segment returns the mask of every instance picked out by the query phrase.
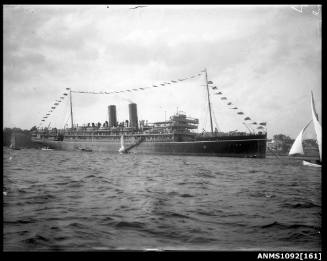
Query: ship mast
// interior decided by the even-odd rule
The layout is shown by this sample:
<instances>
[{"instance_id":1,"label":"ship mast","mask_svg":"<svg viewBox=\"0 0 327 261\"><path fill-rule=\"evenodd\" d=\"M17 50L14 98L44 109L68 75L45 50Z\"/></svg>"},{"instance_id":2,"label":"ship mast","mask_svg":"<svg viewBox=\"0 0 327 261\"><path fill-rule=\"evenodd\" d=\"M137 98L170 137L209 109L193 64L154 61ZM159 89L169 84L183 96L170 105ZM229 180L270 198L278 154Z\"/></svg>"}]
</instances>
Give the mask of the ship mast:
<instances>
[{"instance_id":1,"label":"ship mast","mask_svg":"<svg viewBox=\"0 0 327 261\"><path fill-rule=\"evenodd\" d=\"M70 88L70 105L71 119L71 127L73 130L73 118L72 103L72 92Z\"/></svg>"},{"instance_id":2,"label":"ship mast","mask_svg":"<svg viewBox=\"0 0 327 261\"><path fill-rule=\"evenodd\" d=\"M207 95L208 99L209 111L210 119L211 129L211 133L213 137L213 126L212 121L211 106L210 100L209 89L208 84L207 71L205 67L204 71L205 71L206 81Z\"/></svg>"}]
</instances>

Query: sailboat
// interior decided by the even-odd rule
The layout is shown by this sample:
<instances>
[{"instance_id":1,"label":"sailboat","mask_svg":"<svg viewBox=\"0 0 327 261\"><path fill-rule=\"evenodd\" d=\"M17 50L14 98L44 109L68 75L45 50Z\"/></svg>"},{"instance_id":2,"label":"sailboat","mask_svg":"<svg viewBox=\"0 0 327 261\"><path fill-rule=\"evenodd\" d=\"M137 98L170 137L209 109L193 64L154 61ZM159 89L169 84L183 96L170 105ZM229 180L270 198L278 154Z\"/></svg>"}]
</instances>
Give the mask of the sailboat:
<instances>
[{"instance_id":1,"label":"sailboat","mask_svg":"<svg viewBox=\"0 0 327 261\"><path fill-rule=\"evenodd\" d=\"M317 167L321 167L322 158L321 157L322 150L321 145L322 140L321 139L321 134L322 136L321 129L321 125L318 120L318 116L316 112L315 107L313 95L312 91L311 94L311 105L312 119L300 132L292 146L289 153L290 157L292 155L299 154L304 155L303 147L302 143L303 139L303 133L308 126L309 126L311 122L313 122L316 135L317 142L319 151L319 161L312 162L307 160L303 160L303 165L306 166Z\"/></svg>"}]
</instances>

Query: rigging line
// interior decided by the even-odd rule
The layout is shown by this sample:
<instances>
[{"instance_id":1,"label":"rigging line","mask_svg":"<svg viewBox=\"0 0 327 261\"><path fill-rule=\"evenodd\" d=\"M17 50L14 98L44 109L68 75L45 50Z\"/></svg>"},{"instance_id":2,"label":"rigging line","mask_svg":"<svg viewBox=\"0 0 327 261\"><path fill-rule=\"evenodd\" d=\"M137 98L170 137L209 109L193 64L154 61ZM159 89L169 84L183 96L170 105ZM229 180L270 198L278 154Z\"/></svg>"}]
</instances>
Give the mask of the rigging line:
<instances>
[{"instance_id":1,"label":"rigging line","mask_svg":"<svg viewBox=\"0 0 327 261\"><path fill-rule=\"evenodd\" d=\"M66 123L69 121L69 117L68 117L66 122L64 124L64 128L65 130L65 126L69 124Z\"/></svg>"},{"instance_id":2,"label":"rigging line","mask_svg":"<svg viewBox=\"0 0 327 261\"><path fill-rule=\"evenodd\" d=\"M63 125L64 130L66 128L64 127L68 124L67 123L70 119L68 111L68 109L65 116L66 121L62 122L65 123Z\"/></svg>"},{"instance_id":3,"label":"rigging line","mask_svg":"<svg viewBox=\"0 0 327 261\"><path fill-rule=\"evenodd\" d=\"M69 107L66 101L66 110L64 120L62 122L64 128L70 118L69 117Z\"/></svg>"},{"instance_id":4,"label":"rigging line","mask_svg":"<svg viewBox=\"0 0 327 261\"><path fill-rule=\"evenodd\" d=\"M219 132L220 132L220 128L216 119L215 114L215 109L213 105L212 110L213 118L217 129L218 131Z\"/></svg>"},{"instance_id":5,"label":"rigging line","mask_svg":"<svg viewBox=\"0 0 327 261\"><path fill-rule=\"evenodd\" d=\"M68 114L69 107L68 104L68 100L65 100L65 107L63 108L67 109L63 112L65 112L64 115L66 115L62 118L64 119L62 120L60 125L63 126L61 125L66 126L64 125L66 124L69 119ZM66 122L65 124L65 120L66 120ZM67 118L67 121L66 119Z\"/></svg>"},{"instance_id":6,"label":"rigging line","mask_svg":"<svg viewBox=\"0 0 327 261\"><path fill-rule=\"evenodd\" d=\"M218 131L220 131L220 129L215 116L215 113L214 108L212 111L215 124Z\"/></svg>"},{"instance_id":7,"label":"rigging line","mask_svg":"<svg viewBox=\"0 0 327 261\"><path fill-rule=\"evenodd\" d=\"M213 118L215 124L215 128L216 127L219 132L220 130L220 129L215 116L215 108L216 107L212 106L212 110Z\"/></svg>"},{"instance_id":8,"label":"rigging line","mask_svg":"<svg viewBox=\"0 0 327 261\"><path fill-rule=\"evenodd\" d=\"M204 122L203 129L207 130L206 129L208 121L210 125L209 113L209 109L206 102L204 102L203 110L204 112ZM208 99L207 98L207 95L204 91L204 97L205 95L204 100ZM210 126L209 127L210 129Z\"/></svg>"},{"instance_id":9,"label":"rigging line","mask_svg":"<svg viewBox=\"0 0 327 261\"><path fill-rule=\"evenodd\" d=\"M65 123L65 126L67 124L68 126L67 122L70 120L71 120L70 106L70 102L68 98L66 101L66 104L67 108L66 106L67 110L67 119Z\"/></svg>"},{"instance_id":10,"label":"rigging line","mask_svg":"<svg viewBox=\"0 0 327 261\"><path fill-rule=\"evenodd\" d=\"M241 115L237 113L236 113L235 117L239 122L240 123L244 122L243 121L244 114L242 115ZM223 106L224 108L225 106L223 105L225 105L223 101L221 101L221 102ZM241 118L239 121L237 118L239 115ZM239 111L243 111L241 110L238 108ZM226 110L228 107L227 105ZM233 102L234 106L235 106L235 105ZM230 101L229 99L228 101ZM243 125L242 126L243 128Z\"/></svg>"}]
</instances>

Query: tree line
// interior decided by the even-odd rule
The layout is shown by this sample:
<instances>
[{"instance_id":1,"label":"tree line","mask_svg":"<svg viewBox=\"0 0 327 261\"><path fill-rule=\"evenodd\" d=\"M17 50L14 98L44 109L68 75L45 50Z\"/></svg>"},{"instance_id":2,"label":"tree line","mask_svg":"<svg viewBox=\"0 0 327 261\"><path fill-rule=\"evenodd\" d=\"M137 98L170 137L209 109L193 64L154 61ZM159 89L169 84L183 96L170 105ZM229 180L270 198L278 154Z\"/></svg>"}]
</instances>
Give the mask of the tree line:
<instances>
[{"instance_id":1,"label":"tree line","mask_svg":"<svg viewBox=\"0 0 327 261\"><path fill-rule=\"evenodd\" d=\"M30 132L37 129L36 126L33 126L30 130L18 128L17 127L11 128L7 128L7 127L3 129L3 146L9 146L11 143L11 137L13 133L16 133L28 136L32 133Z\"/></svg>"},{"instance_id":2,"label":"tree line","mask_svg":"<svg viewBox=\"0 0 327 261\"><path fill-rule=\"evenodd\" d=\"M273 136L273 139L276 147L278 147L278 150L282 152L289 152L289 151L295 140L290 138L289 136L282 134L277 134ZM315 139L307 139L303 140L303 147L318 149L317 143Z\"/></svg>"}]
</instances>

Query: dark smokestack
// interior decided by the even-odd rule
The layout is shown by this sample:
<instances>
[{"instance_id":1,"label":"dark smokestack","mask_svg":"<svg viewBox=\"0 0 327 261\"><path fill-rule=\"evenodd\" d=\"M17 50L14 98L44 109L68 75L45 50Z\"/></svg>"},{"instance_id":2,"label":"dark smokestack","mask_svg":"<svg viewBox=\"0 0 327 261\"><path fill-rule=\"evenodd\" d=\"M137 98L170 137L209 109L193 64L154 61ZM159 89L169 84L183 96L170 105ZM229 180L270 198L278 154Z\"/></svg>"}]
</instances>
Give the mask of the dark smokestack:
<instances>
[{"instance_id":1,"label":"dark smokestack","mask_svg":"<svg viewBox=\"0 0 327 261\"><path fill-rule=\"evenodd\" d=\"M137 129L138 127L138 122L137 109L137 105L134 103L130 103L129 106L129 115L130 127L135 128Z\"/></svg>"},{"instance_id":2,"label":"dark smokestack","mask_svg":"<svg viewBox=\"0 0 327 261\"><path fill-rule=\"evenodd\" d=\"M117 122L116 111L116 107L115 105L111 105L109 106L108 106L109 122L109 127L113 127L115 126L116 128Z\"/></svg>"}]
</instances>

